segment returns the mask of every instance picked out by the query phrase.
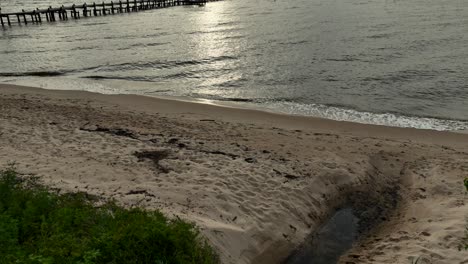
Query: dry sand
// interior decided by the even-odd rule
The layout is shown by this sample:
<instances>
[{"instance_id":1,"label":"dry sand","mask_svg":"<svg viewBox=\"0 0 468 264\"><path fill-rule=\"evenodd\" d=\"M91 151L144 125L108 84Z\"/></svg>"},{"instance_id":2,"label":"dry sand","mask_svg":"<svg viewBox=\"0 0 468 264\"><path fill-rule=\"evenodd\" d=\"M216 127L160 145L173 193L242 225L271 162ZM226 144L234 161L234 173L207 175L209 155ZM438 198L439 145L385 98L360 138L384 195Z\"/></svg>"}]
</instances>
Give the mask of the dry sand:
<instances>
[{"instance_id":1,"label":"dry sand","mask_svg":"<svg viewBox=\"0 0 468 264\"><path fill-rule=\"evenodd\" d=\"M468 263L468 252L458 250L468 214L467 196L464 192L462 181L468 174L468 135L454 133L375 126L293 116L129 95L104 95L85 92L48 90L0 84L0 168L14 162L19 173L39 175L47 184L65 191L83 191L116 199L124 205L157 208L170 215L175 215L195 222L203 229L203 233L218 250L224 263L280 263L332 214L336 208L350 205L383 222L340 259L342 263L411 263L412 258L419 257L427 263Z\"/></svg>"}]
</instances>

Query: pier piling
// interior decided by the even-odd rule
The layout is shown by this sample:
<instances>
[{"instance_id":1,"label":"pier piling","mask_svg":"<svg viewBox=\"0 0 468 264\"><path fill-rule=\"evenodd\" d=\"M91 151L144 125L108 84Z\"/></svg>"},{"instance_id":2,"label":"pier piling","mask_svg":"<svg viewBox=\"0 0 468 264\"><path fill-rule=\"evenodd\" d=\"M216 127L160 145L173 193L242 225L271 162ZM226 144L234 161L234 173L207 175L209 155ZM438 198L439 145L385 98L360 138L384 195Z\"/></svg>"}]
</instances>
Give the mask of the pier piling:
<instances>
[{"instance_id":1,"label":"pier piling","mask_svg":"<svg viewBox=\"0 0 468 264\"><path fill-rule=\"evenodd\" d=\"M3 16L1 11L1 7L0 10L0 22L3 28L5 25L4 26Z\"/></svg>"},{"instance_id":2,"label":"pier piling","mask_svg":"<svg viewBox=\"0 0 468 264\"><path fill-rule=\"evenodd\" d=\"M23 8L22 12L23 20L25 24L26 26L27 24L26 13Z\"/></svg>"}]
</instances>

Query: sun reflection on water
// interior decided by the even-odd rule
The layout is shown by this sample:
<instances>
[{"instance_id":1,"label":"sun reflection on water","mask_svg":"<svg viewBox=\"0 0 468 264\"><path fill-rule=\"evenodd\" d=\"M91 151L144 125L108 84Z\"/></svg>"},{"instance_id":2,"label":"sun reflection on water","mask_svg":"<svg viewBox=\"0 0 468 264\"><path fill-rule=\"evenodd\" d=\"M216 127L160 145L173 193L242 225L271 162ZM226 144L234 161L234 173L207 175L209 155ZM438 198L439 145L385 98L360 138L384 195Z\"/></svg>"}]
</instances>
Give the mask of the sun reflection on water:
<instances>
[{"instance_id":1,"label":"sun reflection on water","mask_svg":"<svg viewBox=\"0 0 468 264\"><path fill-rule=\"evenodd\" d=\"M194 49L194 55L199 58L209 59L210 67L210 72L204 72L199 87L198 93L209 96L224 96L235 97L239 96L239 89L235 94L233 90L228 88L244 78L242 71L239 71L239 56L241 48L238 41L232 41L232 38L237 36L239 30L240 31L238 20L235 14L226 12L228 5L234 4L230 1L222 1L205 6L198 16L193 19L193 27L204 33L202 34L192 34L191 39Z\"/></svg>"}]
</instances>

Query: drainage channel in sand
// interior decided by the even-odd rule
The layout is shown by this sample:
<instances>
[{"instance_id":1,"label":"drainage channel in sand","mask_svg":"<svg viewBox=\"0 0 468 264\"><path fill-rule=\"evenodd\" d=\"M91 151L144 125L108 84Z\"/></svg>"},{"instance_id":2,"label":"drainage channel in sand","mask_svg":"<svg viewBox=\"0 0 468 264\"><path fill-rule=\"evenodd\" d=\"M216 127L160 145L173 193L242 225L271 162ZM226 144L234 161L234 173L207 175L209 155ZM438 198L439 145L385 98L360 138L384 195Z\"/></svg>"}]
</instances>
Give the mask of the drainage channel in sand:
<instances>
[{"instance_id":1,"label":"drainage channel in sand","mask_svg":"<svg viewBox=\"0 0 468 264\"><path fill-rule=\"evenodd\" d=\"M383 175L392 176L392 174L384 174L378 169L379 173L374 173L377 177L373 178L374 183L378 183L378 179L383 181L378 184L368 186L360 190L357 189L342 193L343 199L337 210L332 213L330 218L325 221L318 230L312 232L302 245L285 260L283 264L336 264L344 254L353 247L356 242L371 233L372 229L388 218L396 210L400 200L400 187L398 177L383 177Z\"/></svg>"},{"instance_id":2,"label":"drainage channel in sand","mask_svg":"<svg viewBox=\"0 0 468 264\"><path fill-rule=\"evenodd\" d=\"M350 208L345 208L339 210L331 217L327 223L321 227L319 231L312 235L303 246L288 259L284 264L327 264L336 263L339 259L341 255L351 248L354 242L359 237L359 219L353 214L353 210Z\"/></svg>"}]
</instances>

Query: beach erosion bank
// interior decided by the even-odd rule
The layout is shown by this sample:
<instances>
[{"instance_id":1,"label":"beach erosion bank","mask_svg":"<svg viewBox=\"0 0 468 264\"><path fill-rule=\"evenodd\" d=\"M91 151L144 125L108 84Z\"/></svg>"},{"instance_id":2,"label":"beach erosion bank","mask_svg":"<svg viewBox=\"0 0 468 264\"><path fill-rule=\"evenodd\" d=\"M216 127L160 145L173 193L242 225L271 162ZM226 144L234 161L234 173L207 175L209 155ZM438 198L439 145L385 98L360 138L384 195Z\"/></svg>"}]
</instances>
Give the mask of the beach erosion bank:
<instances>
[{"instance_id":1,"label":"beach erosion bank","mask_svg":"<svg viewBox=\"0 0 468 264\"><path fill-rule=\"evenodd\" d=\"M434 263L468 263L468 252L458 250L466 223L468 208L462 180L468 176L468 134L367 125L233 108L132 95L105 95L87 92L50 90L1 84L0 91L0 167L6 167L13 162L20 173L37 175L47 184L64 191L82 191L116 200L125 205L160 210L169 216L176 216L195 222L219 253L224 263L280 263L294 252L340 208L354 208L364 224L378 225L340 258L341 263L411 263L412 258L424 258Z\"/></svg>"}]
</instances>

